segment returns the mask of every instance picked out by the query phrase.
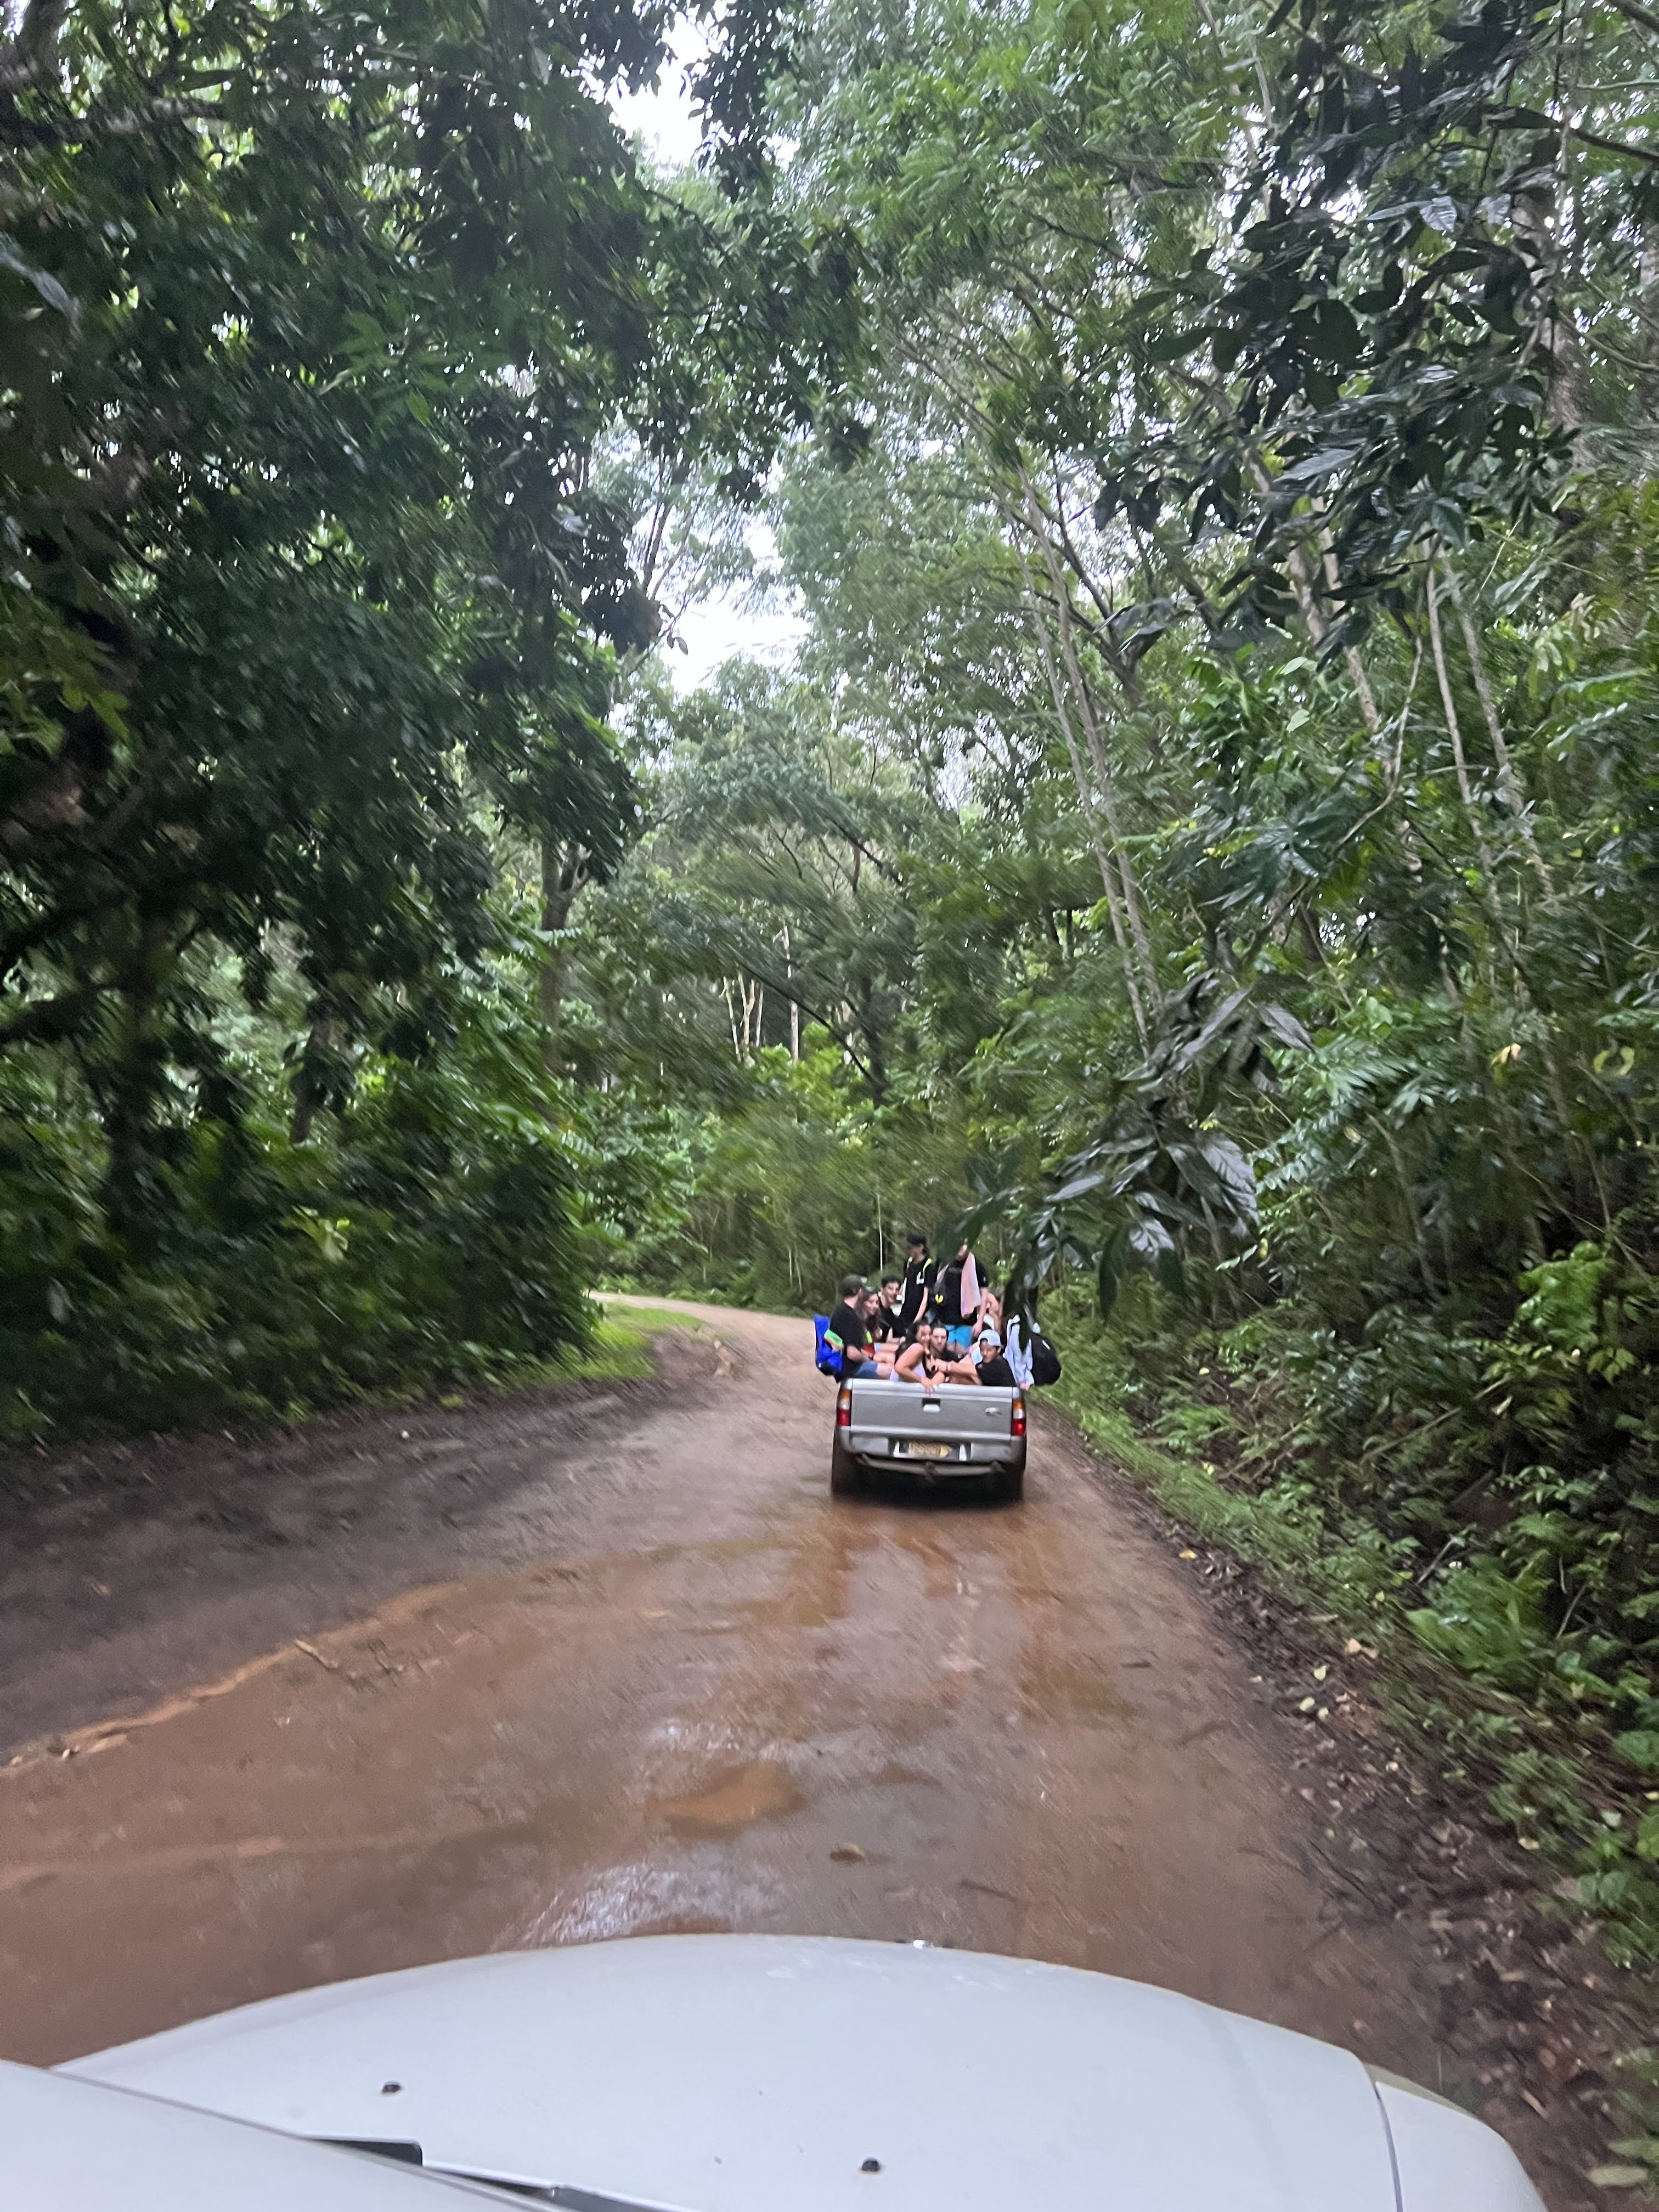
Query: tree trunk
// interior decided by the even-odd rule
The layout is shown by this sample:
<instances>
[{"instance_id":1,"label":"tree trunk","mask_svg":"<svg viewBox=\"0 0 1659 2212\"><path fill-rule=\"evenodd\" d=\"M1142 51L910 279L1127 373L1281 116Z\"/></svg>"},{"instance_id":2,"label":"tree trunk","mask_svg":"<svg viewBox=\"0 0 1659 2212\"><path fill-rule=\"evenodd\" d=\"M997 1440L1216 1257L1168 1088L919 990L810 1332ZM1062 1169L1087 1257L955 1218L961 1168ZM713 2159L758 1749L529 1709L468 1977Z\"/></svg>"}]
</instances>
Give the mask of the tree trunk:
<instances>
[{"instance_id":1,"label":"tree trunk","mask_svg":"<svg viewBox=\"0 0 1659 2212\"><path fill-rule=\"evenodd\" d=\"M1295 902L1293 910L1310 967L1322 969L1328 964L1316 913L1311 909L1307 898L1299 898Z\"/></svg>"},{"instance_id":2,"label":"tree trunk","mask_svg":"<svg viewBox=\"0 0 1659 2212\"><path fill-rule=\"evenodd\" d=\"M1593 455L1583 429L1590 411L1591 387L1582 336L1574 317L1559 298L1559 250L1557 235L1554 189L1547 183L1514 195L1510 204L1514 231L1532 261L1536 307L1534 318L1534 343L1547 366L1547 410L1552 424L1568 434L1576 465L1588 467Z\"/></svg>"},{"instance_id":3,"label":"tree trunk","mask_svg":"<svg viewBox=\"0 0 1659 2212\"><path fill-rule=\"evenodd\" d=\"M544 1067L552 1074L563 1071L560 1039L563 1002L568 979L568 950L562 940L582 874L580 857L544 840L541 857L541 929L552 941L546 945L538 980L538 996L543 1027L542 1056Z\"/></svg>"},{"instance_id":4,"label":"tree trunk","mask_svg":"<svg viewBox=\"0 0 1659 2212\"><path fill-rule=\"evenodd\" d=\"M1379 1115L1375 1120L1394 1169L1404 1213L1424 1288L1431 1299L1441 1295L1430 1264L1427 1237L1405 1158L1394 1133Z\"/></svg>"},{"instance_id":5,"label":"tree trunk","mask_svg":"<svg viewBox=\"0 0 1659 2212\"><path fill-rule=\"evenodd\" d=\"M1485 899L1503 942L1508 935L1497 900L1494 865L1470 779L1455 702L1449 679L1438 611L1438 580L1431 563L1426 580L1426 608L1432 656L1447 728L1450 740L1458 787L1474 842L1482 875Z\"/></svg>"},{"instance_id":6,"label":"tree trunk","mask_svg":"<svg viewBox=\"0 0 1659 2212\"><path fill-rule=\"evenodd\" d=\"M138 1188L149 1160L157 1068L149 1024L159 991L160 973L168 934L167 922L158 916L143 923L136 951L124 975L118 992L121 1010L119 1056L106 1093L101 1115L109 1154L106 1200L112 1217L118 1221L138 1212Z\"/></svg>"},{"instance_id":7,"label":"tree trunk","mask_svg":"<svg viewBox=\"0 0 1659 2212\"><path fill-rule=\"evenodd\" d=\"M1636 379L1635 393L1638 427L1650 434L1649 474L1659 460L1659 222L1650 221L1643 224L1637 311L1638 325L1640 362Z\"/></svg>"},{"instance_id":8,"label":"tree trunk","mask_svg":"<svg viewBox=\"0 0 1659 2212\"><path fill-rule=\"evenodd\" d=\"M1121 960L1124 985L1136 1031L1143 1050L1149 1049L1151 1037L1146 1016L1137 985L1120 890L1096 809L1093 794L1081 758L1048 635L1046 619L1034 589L1022 546L1019 551L1030 618L1073 772L1074 784L1095 853L1114 935Z\"/></svg>"},{"instance_id":9,"label":"tree trunk","mask_svg":"<svg viewBox=\"0 0 1659 2212\"><path fill-rule=\"evenodd\" d=\"M289 1131L290 1143L297 1146L307 1142L319 1102L316 1084L311 1079L315 1060L333 1054L338 1044L338 1024L332 1017L320 1014L313 1018L295 1074L295 1097Z\"/></svg>"},{"instance_id":10,"label":"tree trunk","mask_svg":"<svg viewBox=\"0 0 1659 2212\"><path fill-rule=\"evenodd\" d=\"M799 1064L800 1058L800 1008L792 994L789 1002L790 1051L792 1060ZM793 986L793 962L789 929L786 922L781 932L781 943L785 956L786 975Z\"/></svg>"},{"instance_id":11,"label":"tree trunk","mask_svg":"<svg viewBox=\"0 0 1659 2212\"><path fill-rule=\"evenodd\" d=\"M1069 586L1060 555L1048 533L1030 478L1021 471L1027 526L1041 550L1054 596L1060 657L1095 775L1101 808L1110 838L1112 860L1120 880L1125 922L1139 962L1149 1006L1155 1009L1161 1001L1161 987L1142 909L1137 878L1123 842L1110 766L1075 642Z\"/></svg>"},{"instance_id":12,"label":"tree trunk","mask_svg":"<svg viewBox=\"0 0 1659 2212\"><path fill-rule=\"evenodd\" d=\"M1560 911L1553 879L1534 837L1526 800L1512 763L1478 636L1449 564L1443 558L1441 567L1449 595L1457 615L1470 664L1471 673L1498 764L1500 789L1519 829L1532 866L1540 877L1547 904L1552 912Z\"/></svg>"},{"instance_id":13,"label":"tree trunk","mask_svg":"<svg viewBox=\"0 0 1659 2212\"><path fill-rule=\"evenodd\" d=\"M884 1040L876 1019L873 994L867 977L860 981L856 1025L865 1047L865 1066L872 1103L878 1108L885 1103L888 1084Z\"/></svg>"}]
</instances>

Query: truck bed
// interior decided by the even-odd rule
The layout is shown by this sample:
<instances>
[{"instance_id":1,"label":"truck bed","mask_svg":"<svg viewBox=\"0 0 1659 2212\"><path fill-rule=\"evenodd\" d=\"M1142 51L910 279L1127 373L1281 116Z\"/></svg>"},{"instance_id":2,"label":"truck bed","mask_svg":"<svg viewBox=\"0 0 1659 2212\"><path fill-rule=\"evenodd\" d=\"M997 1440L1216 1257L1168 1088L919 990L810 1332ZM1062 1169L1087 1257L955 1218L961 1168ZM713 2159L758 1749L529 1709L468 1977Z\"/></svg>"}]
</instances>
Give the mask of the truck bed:
<instances>
[{"instance_id":1,"label":"truck bed","mask_svg":"<svg viewBox=\"0 0 1659 2212\"><path fill-rule=\"evenodd\" d=\"M985 1474L1023 1467L1025 1456L1024 1399L1021 1390L948 1383L930 1393L911 1382L857 1379L842 1388L850 1401L850 1421L836 1431L844 1450L865 1466L895 1471L908 1468L932 1480Z\"/></svg>"}]
</instances>

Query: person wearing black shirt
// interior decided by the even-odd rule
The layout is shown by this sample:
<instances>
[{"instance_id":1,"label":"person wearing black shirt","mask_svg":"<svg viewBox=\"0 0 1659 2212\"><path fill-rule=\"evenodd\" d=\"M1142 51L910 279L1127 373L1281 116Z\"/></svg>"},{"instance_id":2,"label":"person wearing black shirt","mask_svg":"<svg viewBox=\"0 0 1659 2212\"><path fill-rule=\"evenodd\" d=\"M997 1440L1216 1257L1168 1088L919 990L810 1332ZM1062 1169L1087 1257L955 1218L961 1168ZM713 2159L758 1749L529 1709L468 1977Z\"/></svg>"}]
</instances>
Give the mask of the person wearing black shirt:
<instances>
[{"instance_id":1,"label":"person wearing black shirt","mask_svg":"<svg viewBox=\"0 0 1659 2212\"><path fill-rule=\"evenodd\" d=\"M934 1285L937 1266L928 1256L927 1239L921 1233L912 1231L907 1237L907 1260L898 1312L898 1325L901 1334L909 1335L927 1310Z\"/></svg>"},{"instance_id":2,"label":"person wearing black shirt","mask_svg":"<svg viewBox=\"0 0 1659 2212\"><path fill-rule=\"evenodd\" d=\"M849 1274L843 1279L841 1288L841 1301L829 1318L825 1340L842 1354L842 1379L850 1381L859 1375L871 1358L868 1332L862 1308L866 1286L860 1275Z\"/></svg>"},{"instance_id":3,"label":"person wearing black shirt","mask_svg":"<svg viewBox=\"0 0 1659 2212\"><path fill-rule=\"evenodd\" d=\"M972 1332L980 1313L981 1296L969 1246L964 1242L953 1259L937 1275L930 1299L930 1316L933 1322L951 1330L953 1343L965 1352L971 1341Z\"/></svg>"},{"instance_id":4,"label":"person wearing black shirt","mask_svg":"<svg viewBox=\"0 0 1659 2212\"><path fill-rule=\"evenodd\" d=\"M1013 1389L1017 1387L1013 1372L1002 1352L1000 1338L994 1329L987 1329L981 1334L976 1358L977 1381L984 1387Z\"/></svg>"},{"instance_id":5,"label":"person wearing black shirt","mask_svg":"<svg viewBox=\"0 0 1659 2212\"><path fill-rule=\"evenodd\" d=\"M871 1340L877 1344L901 1339L906 1333L901 1323L902 1278L895 1272L890 1271L884 1274L871 1318Z\"/></svg>"}]
</instances>

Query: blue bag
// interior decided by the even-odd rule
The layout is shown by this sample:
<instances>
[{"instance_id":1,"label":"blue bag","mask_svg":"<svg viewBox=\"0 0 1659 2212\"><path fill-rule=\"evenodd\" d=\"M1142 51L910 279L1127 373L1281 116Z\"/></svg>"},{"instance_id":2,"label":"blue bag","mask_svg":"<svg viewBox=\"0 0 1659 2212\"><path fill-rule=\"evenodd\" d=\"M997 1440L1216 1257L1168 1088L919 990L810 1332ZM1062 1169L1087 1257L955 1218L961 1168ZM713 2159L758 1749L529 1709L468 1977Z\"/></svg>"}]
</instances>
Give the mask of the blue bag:
<instances>
[{"instance_id":1,"label":"blue bag","mask_svg":"<svg viewBox=\"0 0 1659 2212\"><path fill-rule=\"evenodd\" d=\"M815 1316L816 1364L819 1371L837 1380L841 1378L842 1371L842 1351L831 1337L828 1316Z\"/></svg>"}]
</instances>

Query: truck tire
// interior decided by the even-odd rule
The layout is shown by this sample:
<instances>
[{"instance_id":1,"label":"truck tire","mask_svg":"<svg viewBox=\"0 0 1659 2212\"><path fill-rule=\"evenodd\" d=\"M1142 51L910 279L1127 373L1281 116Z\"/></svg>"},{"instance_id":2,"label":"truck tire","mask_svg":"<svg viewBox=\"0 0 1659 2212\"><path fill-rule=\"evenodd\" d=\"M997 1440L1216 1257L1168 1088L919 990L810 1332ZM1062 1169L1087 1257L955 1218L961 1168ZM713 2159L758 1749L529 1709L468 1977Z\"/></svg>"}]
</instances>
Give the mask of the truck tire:
<instances>
[{"instance_id":1,"label":"truck tire","mask_svg":"<svg viewBox=\"0 0 1659 2212\"><path fill-rule=\"evenodd\" d=\"M865 1489L865 1471L854 1455L845 1448L838 1428L833 1440L830 1486L833 1496L860 1495Z\"/></svg>"},{"instance_id":2,"label":"truck tire","mask_svg":"<svg viewBox=\"0 0 1659 2212\"><path fill-rule=\"evenodd\" d=\"M988 1496L992 1502L999 1504L1013 1504L1023 1498L1026 1457L1022 1454L1018 1461L999 1468L991 1478Z\"/></svg>"}]
</instances>

